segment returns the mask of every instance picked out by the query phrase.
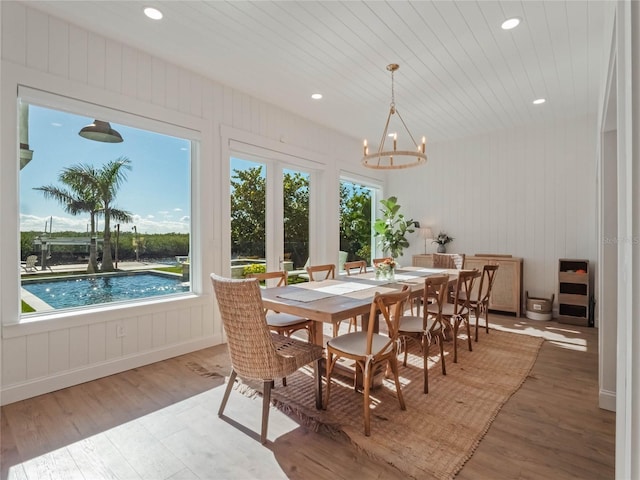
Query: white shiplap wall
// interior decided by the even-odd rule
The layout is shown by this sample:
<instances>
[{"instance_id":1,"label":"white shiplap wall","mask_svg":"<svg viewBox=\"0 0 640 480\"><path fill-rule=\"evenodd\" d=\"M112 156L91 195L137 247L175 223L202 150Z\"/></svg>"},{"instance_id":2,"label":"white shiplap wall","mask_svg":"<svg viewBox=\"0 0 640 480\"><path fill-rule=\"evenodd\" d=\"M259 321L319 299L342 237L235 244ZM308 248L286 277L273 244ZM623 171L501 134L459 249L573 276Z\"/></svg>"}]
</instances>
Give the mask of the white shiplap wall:
<instances>
[{"instance_id":1,"label":"white shiplap wall","mask_svg":"<svg viewBox=\"0 0 640 480\"><path fill-rule=\"evenodd\" d=\"M558 121L554 124L498 131L486 135L428 146L429 161L421 170L399 171L388 176L388 187L390 192L399 192L399 201L409 216L432 228L434 235L443 229L456 239L448 246L448 252L509 254L524 258L523 296L527 289L532 296L549 297L558 291L557 270L559 258L585 258L590 260L592 281L597 259L596 216L596 126L595 115L570 121ZM410 250L406 252L404 262L410 263L410 254L424 252L424 241L417 236ZM435 245L428 244L428 252L435 252Z\"/></svg>"},{"instance_id":2,"label":"white shiplap wall","mask_svg":"<svg viewBox=\"0 0 640 480\"><path fill-rule=\"evenodd\" d=\"M223 165L228 161L221 143L221 127L225 126L272 145L277 141L283 152L292 149L324 160L328 171L358 171L357 157L352 164L338 152L361 151L359 142L288 112L137 50L47 15L20 2L2 2L2 125L1 166L0 218L3 226L0 236L1 285L2 355L1 404L8 403L221 342L222 330L212 298L208 272L228 273L229 253L223 248L229 227L223 220L223 194L228 186ZM19 268L4 268L16 264L19 256L15 233L20 228L16 210L18 193L17 184L15 97L17 83L115 109L199 130L201 139L201 161L196 166L192 219L195 229L192 255L199 260L191 269L196 295L192 298L101 311L90 314L67 315L57 320L19 324ZM338 198L338 174L323 181L326 198ZM127 335L116 339L117 325L124 325ZM326 223L337 228L337 219Z\"/></svg>"}]
</instances>

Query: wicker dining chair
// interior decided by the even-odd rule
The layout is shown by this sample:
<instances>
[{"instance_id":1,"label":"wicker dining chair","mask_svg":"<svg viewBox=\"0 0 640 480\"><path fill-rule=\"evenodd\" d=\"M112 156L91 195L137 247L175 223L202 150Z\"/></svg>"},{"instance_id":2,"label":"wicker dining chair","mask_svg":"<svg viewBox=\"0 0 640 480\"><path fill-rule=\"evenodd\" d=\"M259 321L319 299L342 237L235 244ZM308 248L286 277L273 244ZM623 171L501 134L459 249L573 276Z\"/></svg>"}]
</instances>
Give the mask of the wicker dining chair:
<instances>
[{"instance_id":1,"label":"wicker dining chair","mask_svg":"<svg viewBox=\"0 0 640 480\"><path fill-rule=\"evenodd\" d=\"M472 344L469 319L471 307L470 304L471 293L475 279L480 276L480 272L476 269L472 270L463 270L458 273L458 279L454 291L454 298L453 303L444 303L442 306L442 316L445 329L451 327L453 331L454 353L453 363L457 363L457 339L458 333L462 324L466 324L468 347L469 351L472 351ZM430 314L437 314L439 308L433 304L427 304L426 307Z\"/></svg>"},{"instance_id":2,"label":"wicker dining chair","mask_svg":"<svg viewBox=\"0 0 640 480\"><path fill-rule=\"evenodd\" d=\"M370 307L370 320L380 313L385 320L389 336L374 332L374 321L370 321L366 330L341 335L329 340L327 344L327 384L324 408L328 407L330 395L331 378L332 372L337 362L341 358L353 360L356 365L356 371L361 371L363 379L364 406L364 431L366 436L370 436L370 390L374 372L380 364L388 364L394 377L398 400L402 411L406 409L400 385L397 360L398 323L411 292L410 288L405 285L402 291L381 294L376 292ZM356 382L356 375L354 375L354 386Z\"/></svg>"},{"instance_id":3,"label":"wicker dining chair","mask_svg":"<svg viewBox=\"0 0 640 480\"><path fill-rule=\"evenodd\" d=\"M267 324L272 331L289 337L293 333L300 330L306 330L309 342L313 342L314 338L314 329L315 323L311 320L297 316L285 313L266 310L266 316ZM276 287L286 286L288 282L287 271L274 271L270 272L247 274L245 278L257 278L260 282L264 282L266 286L270 286L269 283L274 282Z\"/></svg>"},{"instance_id":4,"label":"wicker dining chair","mask_svg":"<svg viewBox=\"0 0 640 480\"><path fill-rule=\"evenodd\" d=\"M438 342L440 350L440 361L443 375L446 375L446 370L443 344L444 340L442 318L442 310L447 298L449 275L433 275L425 278L423 297L425 304L431 300L431 311L424 307L422 316L401 316L398 329L400 338L405 339L403 366L407 366L408 349L405 340L417 341L420 346L423 357L424 383L423 392L428 394L428 355L430 347L434 340Z\"/></svg>"},{"instance_id":5,"label":"wicker dining chair","mask_svg":"<svg viewBox=\"0 0 640 480\"><path fill-rule=\"evenodd\" d=\"M261 442L266 444L271 391L275 378L284 378L310 363L314 364L316 407L322 409L322 381L320 371L320 363L323 356L323 348L318 345L301 341L271 332L266 322L258 279L246 279L240 280L224 278L214 274L210 275L227 339L232 368L226 389L217 416L222 416L237 376L245 379L263 381L263 394Z\"/></svg>"}]
</instances>

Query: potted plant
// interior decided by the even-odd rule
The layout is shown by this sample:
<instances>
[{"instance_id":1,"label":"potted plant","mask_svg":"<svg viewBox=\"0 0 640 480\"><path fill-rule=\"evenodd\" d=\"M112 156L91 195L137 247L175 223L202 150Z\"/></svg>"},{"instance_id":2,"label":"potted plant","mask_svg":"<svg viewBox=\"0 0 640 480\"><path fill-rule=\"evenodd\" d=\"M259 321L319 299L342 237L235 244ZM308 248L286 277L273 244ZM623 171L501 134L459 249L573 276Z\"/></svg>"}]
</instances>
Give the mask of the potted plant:
<instances>
[{"instance_id":1,"label":"potted plant","mask_svg":"<svg viewBox=\"0 0 640 480\"><path fill-rule=\"evenodd\" d=\"M382 205L381 211L382 213L382 218L377 218L374 223L374 236L379 238L379 243L382 250L385 255L390 255L394 260L403 254L403 249L409 247L409 243L406 237L406 233L412 233L416 230L412 229L418 223L411 219L405 219L404 215L399 212L400 206L397 202L397 197L393 196L386 199L379 200Z\"/></svg>"},{"instance_id":2,"label":"potted plant","mask_svg":"<svg viewBox=\"0 0 640 480\"><path fill-rule=\"evenodd\" d=\"M433 241L432 243L434 243L438 244L437 252L440 253L446 253L446 245L454 240L454 238L449 236L448 234L443 231L440 231L440 232L437 236Z\"/></svg>"}]
</instances>

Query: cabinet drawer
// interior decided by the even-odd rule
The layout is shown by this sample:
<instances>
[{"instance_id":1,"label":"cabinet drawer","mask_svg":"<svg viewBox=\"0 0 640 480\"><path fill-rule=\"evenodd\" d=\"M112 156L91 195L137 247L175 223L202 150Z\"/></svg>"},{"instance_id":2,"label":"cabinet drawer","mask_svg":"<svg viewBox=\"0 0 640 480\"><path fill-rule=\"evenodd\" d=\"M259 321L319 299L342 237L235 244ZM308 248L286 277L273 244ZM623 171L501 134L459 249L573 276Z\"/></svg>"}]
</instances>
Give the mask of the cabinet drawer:
<instances>
[{"instance_id":1,"label":"cabinet drawer","mask_svg":"<svg viewBox=\"0 0 640 480\"><path fill-rule=\"evenodd\" d=\"M578 305L584 306L588 306L589 299L587 295L580 295L566 294L560 293L558 296L558 300L559 304Z\"/></svg>"},{"instance_id":2,"label":"cabinet drawer","mask_svg":"<svg viewBox=\"0 0 640 480\"><path fill-rule=\"evenodd\" d=\"M566 283L577 283L588 284L589 280L589 274L583 274L572 272L559 272L559 281Z\"/></svg>"}]
</instances>

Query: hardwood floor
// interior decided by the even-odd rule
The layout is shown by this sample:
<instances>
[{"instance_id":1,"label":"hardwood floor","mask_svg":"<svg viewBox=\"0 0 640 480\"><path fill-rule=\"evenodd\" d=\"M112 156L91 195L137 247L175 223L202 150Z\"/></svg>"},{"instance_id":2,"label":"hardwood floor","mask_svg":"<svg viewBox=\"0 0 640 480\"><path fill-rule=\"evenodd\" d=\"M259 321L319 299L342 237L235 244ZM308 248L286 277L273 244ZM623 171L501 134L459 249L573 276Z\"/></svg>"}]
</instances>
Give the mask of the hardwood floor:
<instances>
[{"instance_id":1,"label":"hardwood floor","mask_svg":"<svg viewBox=\"0 0 640 480\"><path fill-rule=\"evenodd\" d=\"M393 479L404 479L404 475L391 466L373 461L342 438L332 438L309 430L277 410L271 410L268 445L262 446L259 442L261 400L245 397L233 392L223 418L217 418L217 410L222 397L224 377L216 375L205 375L199 365L211 372L223 364L227 351L218 346L5 406L1 410L1 479L173 479ZM458 475L456 479L614 479L615 413L598 409L597 364L597 330L549 322L536 322L521 318L491 315L494 327L526 334L542 336L546 339L530 376L502 409L474 454ZM424 441L431 441L427 432Z\"/></svg>"}]
</instances>

